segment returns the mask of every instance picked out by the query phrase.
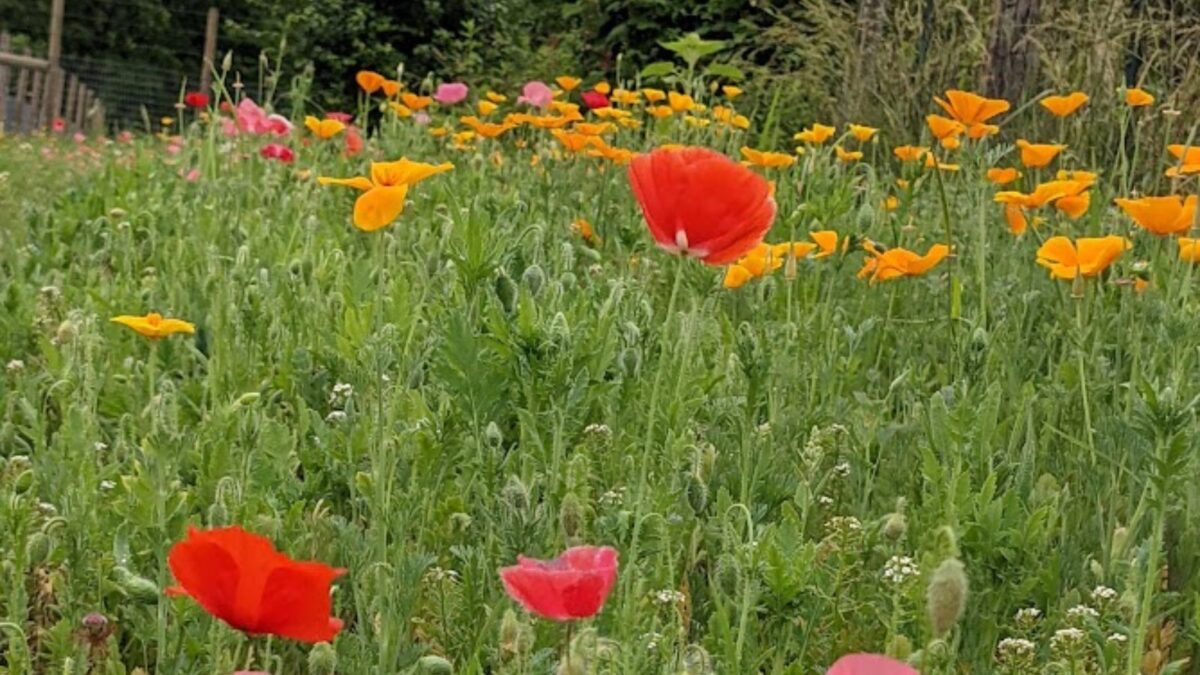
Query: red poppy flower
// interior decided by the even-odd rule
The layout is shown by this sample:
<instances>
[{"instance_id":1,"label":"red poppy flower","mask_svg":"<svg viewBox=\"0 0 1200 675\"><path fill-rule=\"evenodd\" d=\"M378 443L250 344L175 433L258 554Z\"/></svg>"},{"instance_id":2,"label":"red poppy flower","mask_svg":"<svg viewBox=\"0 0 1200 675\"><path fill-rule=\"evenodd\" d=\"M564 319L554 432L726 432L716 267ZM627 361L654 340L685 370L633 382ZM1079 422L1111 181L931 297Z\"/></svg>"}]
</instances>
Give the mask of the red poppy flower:
<instances>
[{"instance_id":1,"label":"red poppy flower","mask_svg":"<svg viewBox=\"0 0 1200 675\"><path fill-rule=\"evenodd\" d=\"M274 143L264 145L260 152L261 156L267 159L273 159L278 160L284 163L292 163L295 158L294 151L285 145Z\"/></svg>"},{"instance_id":2,"label":"red poppy flower","mask_svg":"<svg viewBox=\"0 0 1200 675\"><path fill-rule=\"evenodd\" d=\"M607 108L611 106L609 99L603 94L594 90L581 93L581 98L584 104L590 109L594 109Z\"/></svg>"},{"instance_id":3,"label":"red poppy flower","mask_svg":"<svg viewBox=\"0 0 1200 675\"><path fill-rule=\"evenodd\" d=\"M884 656L869 654L853 654L842 657L827 670L827 675L919 675L918 671L904 663Z\"/></svg>"},{"instance_id":4,"label":"red poppy flower","mask_svg":"<svg viewBox=\"0 0 1200 675\"><path fill-rule=\"evenodd\" d=\"M637 157L630 163L629 176L633 191L640 205L652 235L660 247L672 253L680 253L698 258L711 265L723 265L738 259L760 243L777 215L771 185L761 175L708 148L690 147L679 149L660 148Z\"/></svg>"},{"instance_id":5,"label":"red poppy flower","mask_svg":"<svg viewBox=\"0 0 1200 675\"><path fill-rule=\"evenodd\" d=\"M210 614L239 630L251 634L267 634L313 643L331 640L341 629L342 621L331 616L330 583L345 572L320 563L295 561L277 551L269 540L236 527L207 530L190 528L186 539L173 545L167 562L179 586L166 590L169 595L189 595Z\"/></svg>"},{"instance_id":6,"label":"red poppy flower","mask_svg":"<svg viewBox=\"0 0 1200 675\"><path fill-rule=\"evenodd\" d=\"M345 147L344 154L347 157L354 157L362 151L364 146L364 142L362 138L358 133L354 127L347 127L344 136Z\"/></svg>"},{"instance_id":7,"label":"red poppy flower","mask_svg":"<svg viewBox=\"0 0 1200 675\"><path fill-rule=\"evenodd\" d=\"M52 121L52 131L59 133L66 131L66 122L63 118L55 117Z\"/></svg>"},{"instance_id":8,"label":"red poppy flower","mask_svg":"<svg viewBox=\"0 0 1200 675\"><path fill-rule=\"evenodd\" d=\"M616 550L610 547L579 546L571 548L554 560L546 561L531 559L519 556L517 565L500 569L500 575L506 592L527 610L545 618L561 621L591 617L600 611L615 582L618 564Z\"/></svg>"},{"instance_id":9,"label":"red poppy flower","mask_svg":"<svg viewBox=\"0 0 1200 675\"><path fill-rule=\"evenodd\" d=\"M184 97L184 102L188 107L200 109L208 107L210 100L209 95L203 92L195 91L186 93Z\"/></svg>"}]
</instances>

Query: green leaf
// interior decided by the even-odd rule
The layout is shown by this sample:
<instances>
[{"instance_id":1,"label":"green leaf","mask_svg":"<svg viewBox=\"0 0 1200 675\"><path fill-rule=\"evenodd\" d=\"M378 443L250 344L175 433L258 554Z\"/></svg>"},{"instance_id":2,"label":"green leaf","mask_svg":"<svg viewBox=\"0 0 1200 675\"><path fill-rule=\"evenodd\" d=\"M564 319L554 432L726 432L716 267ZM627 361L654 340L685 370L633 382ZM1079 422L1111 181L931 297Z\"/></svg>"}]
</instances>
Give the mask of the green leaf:
<instances>
[{"instance_id":1,"label":"green leaf","mask_svg":"<svg viewBox=\"0 0 1200 675\"><path fill-rule=\"evenodd\" d=\"M674 64L664 61L650 63L640 71L640 77L644 79L653 78L661 78L673 74L675 70Z\"/></svg>"},{"instance_id":2,"label":"green leaf","mask_svg":"<svg viewBox=\"0 0 1200 675\"><path fill-rule=\"evenodd\" d=\"M662 47L678 55L692 67L701 58L725 49L725 42L717 40L702 40L698 34L693 32L686 35L681 39L659 43Z\"/></svg>"},{"instance_id":3,"label":"green leaf","mask_svg":"<svg viewBox=\"0 0 1200 675\"><path fill-rule=\"evenodd\" d=\"M744 80L745 76L741 70L729 64L710 64L705 69L705 74L715 77L730 81L737 82Z\"/></svg>"}]
</instances>

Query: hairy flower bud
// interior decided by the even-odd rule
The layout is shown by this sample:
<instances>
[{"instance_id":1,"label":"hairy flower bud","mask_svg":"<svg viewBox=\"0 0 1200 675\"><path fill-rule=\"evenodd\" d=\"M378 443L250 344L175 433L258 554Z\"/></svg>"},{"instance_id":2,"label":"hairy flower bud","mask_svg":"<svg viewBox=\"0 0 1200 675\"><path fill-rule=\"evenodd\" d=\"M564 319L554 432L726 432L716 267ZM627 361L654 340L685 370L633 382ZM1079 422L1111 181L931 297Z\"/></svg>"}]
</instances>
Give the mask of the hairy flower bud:
<instances>
[{"instance_id":1,"label":"hairy flower bud","mask_svg":"<svg viewBox=\"0 0 1200 675\"><path fill-rule=\"evenodd\" d=\"M957 558L950 558L943 561L931 576L927 592L927 609L935 637L942 638L951 630L961 617L964 611L968 590L968 581L963 564Z\"/></svg>"}]
</instances>

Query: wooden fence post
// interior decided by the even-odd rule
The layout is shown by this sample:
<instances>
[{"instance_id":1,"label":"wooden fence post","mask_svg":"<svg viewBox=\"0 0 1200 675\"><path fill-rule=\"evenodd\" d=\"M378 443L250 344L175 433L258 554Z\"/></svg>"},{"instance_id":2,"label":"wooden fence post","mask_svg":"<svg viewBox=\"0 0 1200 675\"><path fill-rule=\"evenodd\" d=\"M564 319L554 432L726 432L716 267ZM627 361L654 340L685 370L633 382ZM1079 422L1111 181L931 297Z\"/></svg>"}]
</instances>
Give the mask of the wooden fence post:
<instances>
[{"instance_id":1,"label":"wooden fence post","mask_svg":"<svg viewBox=\"0 0 1200 675\"><path fill-rule=\"evenodd\" d=\"M4 133L6 129L7 117L7 102L9 93L10 75L10 69L7 65L0 64L0 134ZM0 53L7 52L10 46L10 35L5 31L0 33Z\"/></svg>"},{"instance_id":2,"label":"wooden fence post","mask_svg":"<svg viewBox=\"0 0 1200 675\"><path fill-rule=\"evenodd\" d=\"M29 94L30 104L27 110L28 116L28 126L32 129L41 128L47 126L43 117L44 110L42 93L44 88L43 80L45 74L39 70L35 70L32 74L29 90Z\"/></svg>"},{"instance_id":3,"label":"wooden fence post","mask_svg":"<svg viewBox=\"0 0 1200 675\"><path fill-rule=\"evenodd\" d=\"M61 66L62 40L62 30L65 0L52 0L49 34L47 60L49 65L46 74L43 120L43 125L50 124L62 114L64 78Z\"/></svg>"},{"instance_id":4,"label":"wooden fence post","mask_svg":"<svg viewBox=\"0 0 1200 675\"><path fill-rule=\"evenodd\" d=\"M219 19L219 10L215 7L209 7L207 14L202 60L199 91L208 94L211 87L212 73L215 67L214 63Z\"/></svg>"},{"instance_id":5,"label":"wooden fence post","mask_svg":"<svg viewBox=\"0 0 1200 675\"><path fill-rule=\"evenodd\" d=\"M85 132L85 114L91 102L92 94L89 88L84 85L79 88L76 108L74 114L74 124L76 131Z\"/></svg>"},{"instance_id":6,"label":"wooden fence post","mask_svg":"<svg viewBox=\"0 0 1200 675\"><path fill-rule=\"evenodd\" d=\"M73 131L78 130L72 124L74 117L74 107L77 102L79 83L77 76L72 74L67 78L65 90L65 106L62 111L62 117L67 124Z\"/></svg>"}]
</instances>

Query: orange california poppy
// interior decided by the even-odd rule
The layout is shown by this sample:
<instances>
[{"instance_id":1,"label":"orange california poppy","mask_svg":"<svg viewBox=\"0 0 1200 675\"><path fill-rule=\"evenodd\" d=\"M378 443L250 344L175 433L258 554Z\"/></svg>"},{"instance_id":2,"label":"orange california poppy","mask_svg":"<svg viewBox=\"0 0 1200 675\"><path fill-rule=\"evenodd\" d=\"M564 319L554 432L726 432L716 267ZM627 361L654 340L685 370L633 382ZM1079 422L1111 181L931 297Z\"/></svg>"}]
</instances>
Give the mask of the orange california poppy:
<instances>
[{"instance_id":1,"label":"orange california poppy","mask_svg":"<svg viewBox=\"0 0 1200 675\"><path fill-rule=\"evenodd\" d=\"M330 139L345 130L346 126L343 122L335 119L319 119L313 116L305 116L305 125L313 135L321 139Z\"/></svg>"},{"instance_id":2,"label":"orange california poppy","mask_svg":"<svg viewBox=\"0 0 1200 675\"><path fill-rule=\"evenodd\" d=\"M605 159L617 164L628 164L637 154L632 150L604 145L600 145L602 146L590 149L585 153L590 157L595 157Z\"/></svg>"},{"instance_id":3,"label":"orange california poppy","mask_svg":"<svg viewBox=\"0 0 1200 675\"><path fill-rule=\"evenodd\" d=\"M595 233L593 227L589 221L583 218L577 218L571 225L572 231L578 233L583 240L588 243L594 245L599 245L603 242Z\"/></svg>"},{"instance_id":4,"label":"orange california poppy","mask_svg":"<svg viewBox=\"0 0 1200 675\"><path fill-rule=\"evenodd\" d=\"M807 127L793 136L794 140L817 145L823 144L836 133L835 127L825 125L818 123L814 123L811 127Z\"/></svg>"},{"instance_id":5,"label":"orange california poppy","mask_svg":"<svg viewBox=\"0 0 1200 675\"><path fill-rule=\"evenodd\" d=\"M412 161L402 157L399 161L387 162L372 162L370 166L370 178L360 176L346 179L323 177L317 177L320 185L343 185L362 191L355 204L353 219L354 225L361 230L369 232L379 230L394 221L402 212L409 187L432 176L453 169L453 164L443 163L436 165Z\"/></svg>"},{"instance_id":6,"label":"orange california poppy","mask_svg":"<svg viewBox=\"0 0 1200 675\"><path fill-rule=\"evenodd\" d=\"M1087 212L1090 205L1090 193L1085 191L1074 195L1068 195L1059 199L1054 202L1054 207L1072 219L1077 219Z\"/></svg>"},{"instance_id":7,"label":"orange california poppy","mask_svg":"<svg viewBox=\"0 0 1200 675\"><path fill-rule=\"evenodd\" d=\"M641 92L648 102L653 103L661 102L667 98L666 92L660 89L648 88L643 88Z\"/></svg>"},{"instance_id":8,"label":"orange california poppy","mask_svg":"<svg viewBox=\"0 0 1200 675\"><path fill-rule=\"evenodd\" d=\"M676 112L684 112L692 110L696 105L694 99L689 95L673 91L668 92L668 104L671 109Z\"/></svg>"},{"instance_id":9,"label":"orange california poppy","mask_svg":"<svg viewBox=\"0 0 1200 675\"><path fill-rule=\"evenodd\" d=\"M999 126L990 124L981 123L977 123L968 126L966 132L969 139L978 140L988 136L998 134L999 132Z\"/></svg>"},{"instance_id":10,"label":"orange california poppy","mask_svg":"<svg viewBox=\"0 0 1200 675\"><path fill-rule=\"evenodd\" d=\"M580 152L587 148L592 147L597 148L605 144L600 137L586 134L570 132L560 129L555 129L550 132L565 148L575 153Z\"/></svg>"},{"instance_id":11,"label":"orange california poppy","mask_svg":"<svg viewBox=\"0 0 1200 675\"><path fill-rule=\"evenodd\" d=\"M1167 169L1166 176L1175 177L1200 173L1200 146L1187 146L1180 144L1173 144L1168 146L1168 150L1176 159L1175 165Z\"/></svg>"},{"instance_id":12,"label":"orange california poppy","mask_svg":"<svg viewBox=\"0 0 1200 675\"><path fill-rule=\"evenodd\" d=\"M1025 233L1028 229L1029 221L1020 205L1015 203L1004 203L1004 217L1009 229L1012 234L1019 236Z\"/></svg>"},{"instance_id":13,"label":"orange california poppy","mask_svg":"<svg viewBox=\"0 0 1200 675\"><path fill-rule=\"evenodd\" d=\"M611 123L606 122L602 123L596 123L576 122L572 127L572 131L587 135L599 136L610 133L616 130L616 127Z\"/></svg>"},{"instance_id":14,"label":"orange california poppy","mask_svg":"<svg viewBox=\"0 0 1200 675\"><path fill-rule=\"evenodd\" d=\"M408 118L413 115L413 111L405 105L395 101L388 101L388 105L395 115L401 118Z\"/></svg>"},{"instance_id":15,"label":"orange california poppy","mask_svg":"<svg viewBox=\"0 0 1200 675\"><path fill-rule=\"evenodd\" d=\"M1038 101L1042 107L1057 117L1064 118L1073 114L1081 107L1088 102L1089 96L1082 92L1076 91L1064 96L1060 95L1048 96Z\"/></svg>"},{"instance_id":16,"label":"orange california poppy","mask_svg":"<svg viewBox=\"0 0 1200 675\"><path fill-rule=\"evenodd\" d=\"M1143 107L1152 105L1155 100L1154 96L1142 89L1138 88L1131 88L1126 90L1124 99L1126 104L1131 107Z\"/></svg>"},{"instance_id":17,"label":"orange california poppy","mask_svg":"<svg viewBox=\"0 0 1200 675\"><path fill-rule=\"evenodd\" d=\"M1015 144L1021 149L1021 160L1023 165L1028 168L1039 168L1047 166L1060 152L1066 149L1067 145L1055 144L1033 144L1024 139L1018 139Z\"/></svg>"},{"instance_id":18,"label":"orange california poppy","mask_svg":"<svg viewBox=\"0 0 1200 675\"><path fill-rule=\"evenodd\" d=\"M743 90L739 87L732 85L723 85L721 88L722 92L727 98L731 100L736 98L742 94Z\"/></svg>"},{"instance_id":19,"label":"orange california poppy","mask_svg":"<svg viewBox=\"0 0 1200 675\"><path fill-rule=\"evenodd\" d=\"M987 169L986 175L987 179L991 182L998 185L1005 185L1014 181L1020 178L1022 174L1016 168L1010 167L1001 168L1001 166Z\"/></svg>"},{"instance_id":20,"label":"orange california poppy","mask_svg":"<svg viewBox=\"0 0 1200 675\"><path fill-rule=\"evenodd\" d=\"M1082 170L1064 170L1060 169L1056 174L1056 180L1068 180L1083 183L1089 187L1095 184L1098 178L1098 173Z\"/></svg>"},{"instance_id":21,"label":"orange california poppy","mask_svg":"<svg viewBox=\"0 0 1200 675\"><path fill-rule=\"evenodd\" d=\"M901 162L911 162L919 160L922 156L929 152L929 148L920 146L902 145L894 148L893 153Z\"/></svg>"},{"instance_id":22,"label":"orange california poppy","mask_svg":"<svg viewBox=\"0 0 1200 675\"><path fill-rule=\"evenodd\" d=\"M404 86L398 81L389 79L385 79L381 86L382 91L387 98L394 98Z\"/></svg>"},{"instance_id":23,"label":"orange california poppy","mask_svg":"<svg viewBox=\"0 0 1200 675\"><path fill-rule=\"evenodd\" d=\"M776 152L762 151L743 146L740 151L744 159L743 164L756 166L762 168L785 168L793 165L796 161L796 157L789 154Z\"/></svg>"},{"instance_id":24,"label":"orange california poppy","mask_svg":"<svg viewBox=\"0 0 1200 675\"><path fill-rule=\"evenodd\" d=\"M111 321L128 327L145 337L152 339L160 339L177 333L190 334L196 333L194 324L178 319L166 318L155 312L151 312L144 316L121 315L112 318Z\"/></svg>"},{"instance_id":25,"label":"orange california poppy","mask_svg":"<svg viewBox=\"0 0 1200 675\"><path fill-rule=\"evenodd\" d=\"M332 616L331 583L346 571L317 562L296 561L277 551L269 540L235 526L208 530L189 528L186 538L172 546L168 556L168 566L179 585L166 590L168 595L190 597L208 613L236 629L251 635L272 635L310 643L330 641L342 628L342 621Z\"/></svg>"},{"instance_id":26,"label":"orange california poppy","mask_svg":"<svg viewBox=\"0 0 1200 675\"><path fill-rule=\"evenodd\" d=\"M938 264L949 254L950 248L943 244L934 244L924 256L903 248L894 248L881 252L872 244L865 247L870 255L864 261L864 265L857 274L858 278L869 278L872 283L897 279L903 277L921 276Z\"/></svg>"},{"instance_id":27,"label":"orange california poppy","mask_svg":"<svg viewBox=\"0 0 1200 675\"><path fill-rule=\"evenodd\" d=\"M860 160L864 155L864 153L860 151L848 151L844 149L839 145L835 145L834 148L837 158L841 161L849 163Z\"/></svg>"},{"instance_id":28,"label":"orange california poppy","mask_svg":"<svg viewBox=\"0 0 1200 675\"><path fill-rule=\"evenodd\" d=\"M582 80L579 78L566 75L562 75L555 78L555 81L563 91L570 92L576 88L581 84Z\"/></svg>"},{"instance_id":29,"label":"orange california poppy","mask_svg":"<svg viewBox=\"0 0 1200 675\"><path fill-rule=\"evenodd\" d=\"M994 201L1002 203L1015 203L1027 209L1035 209L1051 204L1060 199L1079 195L1090 187L1091 183L1085 181L1065 180L1055 180L1038 184L1033 192L1027 194L1013 191L998 192L994 197Z\"/></svg>"},{"instance_id":30,"label":"orange california poppy","mask_svg":"<svg viewBox=\"0 0 1200 675\"><path fill-rule=\"evenodd\" d=\"M1183 237L1177 239L1179 247L1179 258L1185 262L1200 263L1200 239Z\"/></svg>"},{"instance_id":31,"label":"orange california poppy","mask_svg":"<svg viewBox=\"0 0 1200 675\"><path fill-rule=\"evenodd\" d=\"M1128 240L1119 236L1110 236L1095 238L1081 238L1074 242L1065 236L1057 236L1047 239L1037 251L1037 263L1049 269L1053 278L1071 280L1078 276L1087 277L1097 276L1105 270L1131 246Z\"/></svg>"},{"instance_id":32,"label":"orange california poppy","mask_svg":"<svg viewBox=\"0 0 1200 675\"><path fill-rule=\"evenodd\" d=\"M1135 199L1125 198L1116 198L1115 203L1142 228L1154 234L1161 236L1182 234L1191 229L1195 221L1198 199L1196 195L1190 195L1185 198L1179 195L1156 197L1144 197Z\"/></svg>"},{"instance_id":33,"label":"orange california poppy","mask_svg":"<svg viewBox=\"0 0 1200 675\"><path fill-rule=\"evenodd\" d=\"M641 99L639 92L618 88L612 91L610 99L615 103L622 105L632 105L638 103ZM605 110L610 108L599 108L595 110Z\"/></svg>"},{"instance_id":34,"label":"orange california poppy","mask_svg":"<svg viewBox=\"0 0 1200 675\"><path fill-rule=\"evenodd\" d=\"M631 185L653 238L664 250L697 258L708 264L721 265L734 261L758 245L774 221L777 209L770 185L762 176L715 151L701 146L667 150L660 148L638 156L631 162L628 172Z\"/></svg>"},{"instance_id":35,"label":"orange california poppy","mask_svg":"<svg viewBox=\"0 0 1200 675\"><path fill-rule=\"evenodd\" d=\"M853 137L860 142L866 142L871 140L878 131L878 129L867 126L850 123L847 126L848 130Z\"/></svg>"},{"instance_id":36,"label":"orange california poppy","mask_svg":"<svg viewBox=\"0 0 1200 675\"><path fill-rule=\"evenodd\" d=\"M674 111L671 107L664 105L654 105L647 108L647 111L654 117L658 119L663 119L673 115Z\"/></svg>"},{"instance_id":37,"label":"orange california poppy","mask_svg":"<svg viewBox=\"0 0 1200 675\"><path fill-rule=\"evenodd\" d=\"M992 118L1009 110L1010 105L1007 101L999 99L989 99L970 92L958 90L947 90L944 99L935 97L936 101L950 117L966 126L985 123Z\"/></svg>"},{"instance_id":38,"label":"orange california poppy","mask_svg":"<svg viewBox=\"0 0 1200 675\"><path fill-rule=\"evenodd\" d=\"M363 91L368 94L373 94L381 88L385 79L382 75L373 71L365 70L361 70L356 75L356 82Z\"/></svg>"},{"instance_id":39,"label":"orange california poppy","mask_svg":"<svg viewBox=\"0 0 1200 675\"><path fill-rule=\"evenodd\" d=\"M816 243L819 251L813 255L814 259L824 258L837 253L839 238L838 232L832 230L810 231L809 236L812 241ZM845 238L845 243L849 243L849 238Z\"/></svg>"},{"instance_id":40,"label":"orange california poppy","mask_svg":"<svg viewBox=\"0 0 1200 675\"><path fill-rule=\"evenodd\" d=\"M611 92L612 88L610 84L606 81L600 81L594 85L592 89L596 92L607 96Z\"/></svg>"},{"instance_id":41,"label":"orange california poppy","mask_svg":"<svg viewBox=\"0 0 1200 675\"><path fill-rule=\"evenodd\" d=\"M934 114L930 114L926 116L926 121L929 128L934 137L939 140L944 140L948 138L953 138L965 132L966 128L963 124L954 119Z\"/></svg>"},{"instance_id":42,"label":"orange california poppy","mask_svg":"<svg viewBox=\"0 0 1200 675\"><path fill-rule=\"evenodd\" d=\"M499 105L489 100L482 100L477 103L477 108L480 114L486 116L490 115L496 111Z\"/></svg>"},{"instance_id":43,"label":"orange california poppy","mask_svg":"<svg viewBox=\"0 0 1200 675\"><path fill-rule=\"evenodd\" d=\"M421 96L410 92L406 92L401 95L402 103L409 108L414 111L422 110L432 104L433 100L431 96Z\"/></svg>"}]
</instances>

